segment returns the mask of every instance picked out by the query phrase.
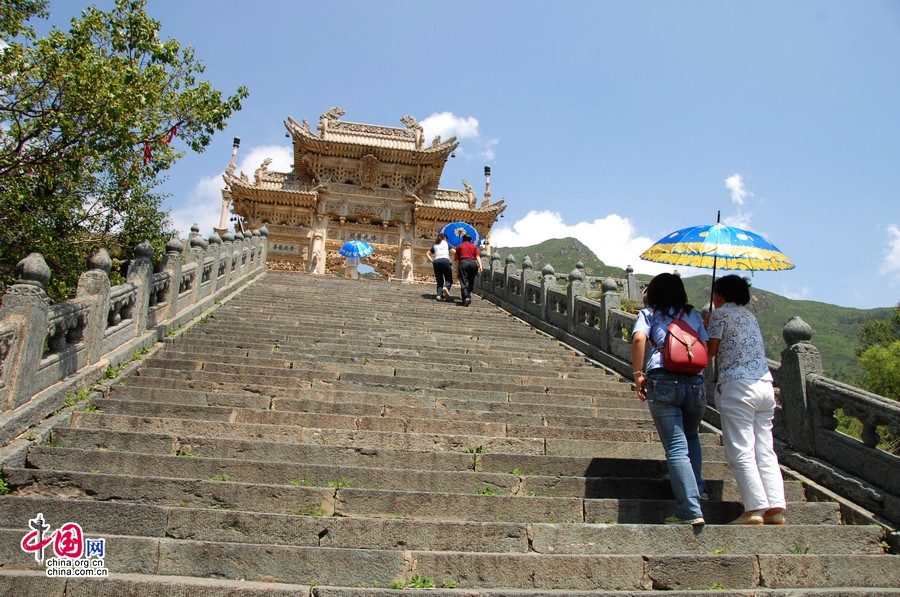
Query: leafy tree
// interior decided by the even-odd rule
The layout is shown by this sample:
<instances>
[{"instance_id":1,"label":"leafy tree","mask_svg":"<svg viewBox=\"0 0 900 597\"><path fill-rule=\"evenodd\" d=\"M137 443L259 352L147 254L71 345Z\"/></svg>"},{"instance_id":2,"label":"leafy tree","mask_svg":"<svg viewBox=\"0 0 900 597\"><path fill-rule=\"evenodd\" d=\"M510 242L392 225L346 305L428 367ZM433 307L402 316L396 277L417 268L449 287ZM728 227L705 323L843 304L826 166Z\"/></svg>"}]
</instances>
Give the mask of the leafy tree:
<instances>
[{"instance_id":1,"label":"leafy tree","mask_svg":"<svg viewBox=\"0 0 900 597\"><path fill-rule=\"evenodd\" d=\"M0 226L7 241L0 245L0 285L11 283L16 263L31 251L42 252L54 275L49 293L57 300L71 293L88 255L97 246L105 246L115 259L128 260L135 245L147 238L159 249L171 233L168 215L161 208L164 196L153 190L164 180L165 172L185 153L178 144L201 153L249 94L243 86L227 97L200 78L206 66L196 58L192 47L159 38L160 23L150 18L144 10L146 0L117 0L109 13L90 6L64 32L54 27L46 37L37 38L29 21L47 16L48 0L5 0L0 7L0 37L10 43L0 53L0 211Z\"/></svg>"},{"instance_id":2,"label":"leafy tree","mask_svg":"<svg viewBox=\"0 0 900 597\"><path fill-rule=\"evenodd\" d=\"M858 335L859 346L857 353L863 372L860 383L865 389L896 400L900 400L900 304L898 304L889 318L870 321L861 326Z\"/></svg>"},{"instance_id":3,"label":"leafy tree","mask_svg":"<svg viewBox=\"0 0 900 597\"><path fill-rule=\"evenodd\" d=\"M862 382L863 387L870 391L895 400L900 400L900 338L889 345L873 345L860 355L860 363L863 369Z\"/></svg>"}]
</instances>

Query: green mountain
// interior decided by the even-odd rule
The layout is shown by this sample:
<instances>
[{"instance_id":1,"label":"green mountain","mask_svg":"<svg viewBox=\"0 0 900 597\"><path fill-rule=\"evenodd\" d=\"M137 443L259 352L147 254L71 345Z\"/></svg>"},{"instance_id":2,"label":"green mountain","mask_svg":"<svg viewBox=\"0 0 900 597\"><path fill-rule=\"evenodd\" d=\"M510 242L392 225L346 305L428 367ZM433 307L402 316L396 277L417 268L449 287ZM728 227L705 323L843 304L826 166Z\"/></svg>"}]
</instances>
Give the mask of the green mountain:
<instances>
[{"instance_id":1,"label":"green mountain","mask_svg":"<svg viewBox=\"0 0 900 597\"><path fill-rule=\"evenodd\" d=\"M866 321L888 318L893 308L857 309L844 307L813 301L792 299L760 289L752 289L749 308L758 318L769 358L778 361L785 344L782 335L783 326L792 316L799 316L813 328L812 342L821 352L826 376L852 384L861 373L855 354L858 330ZM606 265L588 248L575 238L550 239L528 247L501 247L493 249L503 264L508 255L513 254L519 269L525 256L529 256L538 272L546 263L551 264L557 274L569 273L580 260L589 276L622 278L626 275L623 269ZM711 274L683 278L690 302L701 309L709 303ZM652 276L638 275L638 280L649 281Z\"/></svg>"}]
</instances>

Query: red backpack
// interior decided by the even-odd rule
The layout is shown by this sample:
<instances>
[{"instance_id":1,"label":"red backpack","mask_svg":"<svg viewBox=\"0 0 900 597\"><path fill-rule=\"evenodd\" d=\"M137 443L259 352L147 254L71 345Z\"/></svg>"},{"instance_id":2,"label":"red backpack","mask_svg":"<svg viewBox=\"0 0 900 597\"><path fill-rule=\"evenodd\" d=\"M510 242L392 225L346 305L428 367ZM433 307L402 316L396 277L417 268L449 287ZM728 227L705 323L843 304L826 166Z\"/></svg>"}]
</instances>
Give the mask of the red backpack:
<instances>
[{"instance_id":1,"label":"red backpack","mask_svg":"<svg viewBox=\"0 0 900 597\"><path fill-rule=\"evenodd\" d=\"M704 370L709 362L707 350L700 339L698 333L682 318L683 310L668 326L666 336L662 348L655 343L651 336L650 341L654 348L662 354L663 366L667 371L697 375Z\"/></svg>"}]
</instances>

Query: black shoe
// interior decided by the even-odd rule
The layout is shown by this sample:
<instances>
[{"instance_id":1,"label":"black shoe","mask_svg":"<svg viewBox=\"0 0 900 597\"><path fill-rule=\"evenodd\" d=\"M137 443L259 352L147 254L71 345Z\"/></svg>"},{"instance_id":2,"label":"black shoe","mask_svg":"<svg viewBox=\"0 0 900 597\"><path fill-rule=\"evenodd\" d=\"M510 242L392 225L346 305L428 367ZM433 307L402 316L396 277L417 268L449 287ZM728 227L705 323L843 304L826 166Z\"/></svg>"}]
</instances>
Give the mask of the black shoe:
<instances>
[{"instance_id":1,"label":"black shoe","mask_svg":"<svg viewBox=\"0 0 900 597\"><path fill-rule=\"evenodd\" d=\"M464 299L464 305L468 307L471 303L471 299L467 297L468 298Z\"/></svg>"}]
</instances>

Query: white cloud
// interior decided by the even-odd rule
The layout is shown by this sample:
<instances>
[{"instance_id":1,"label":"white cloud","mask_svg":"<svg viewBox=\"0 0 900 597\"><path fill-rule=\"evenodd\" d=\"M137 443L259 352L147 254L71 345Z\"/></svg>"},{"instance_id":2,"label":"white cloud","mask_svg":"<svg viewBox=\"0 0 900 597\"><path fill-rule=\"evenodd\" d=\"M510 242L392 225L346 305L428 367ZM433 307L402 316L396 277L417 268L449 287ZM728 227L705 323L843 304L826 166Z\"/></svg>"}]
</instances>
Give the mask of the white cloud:
<instances>
[{"instance_id":1,"label":"white cloud","mask_svg":"<svg viewBox=\"0 0 900 597\"><path fill-rule=\"evenodd\" d=\"M884 260L878 271L882 274L893 274L894 281L900 281L900 225L892 224L887 227L888 237L887 245L884 252Z\"/></svg>"},{"instance_id":2,"label":"white cloud","mask_svg":"<svg viewBox=\"0 0 900 597\"><path fill-rule=\"evenodd\" d=\"M434 136L440 135L444 141L455 135L458 139L473 138L479 137L479 123L477 119L473 117L465 117L457 116L450 112L434 113L420 122L425 132L426 143L430 143Z\"/></svg>"},{"instance_id":3,"label":"white cloud","mask_svg":"<svg viewBox=\"0 0 900 597\"><path fill-rule=\"evenodd\" d=\"M805 300L809 299L811 292L809 288L805 286L800 288L783 286L779 294L793 300Z\"/></svg>"},{"instance_id":4,"label":"white cloud","mask_svg":"<svg viewBox=\"0 0 900 597\"><path fill-rule=\"evenodd\" d=\"M639 255L655 241L643 236L638 236L633 225L627 218L614 214L589 222L579 222L573 225L566 224L558 212L544 211L532 211L511 226L501 225L495 226L491 234L491 242L494 247L512 247L533 245L550 239L570 237L576 238L590 248L604 264L624 268L630 264L636 272L653 275L663 272L670 272L676 269L672 265L658 264L642 260ZM686 273L683 267L681 273Z\"/></svg>"},{"instance_id":5,"label":"white cloud","mask_svg":"<svg viewBox=\"0 0 900 597\"><path fill-rule=\"evenodd\" d=\"M746 230L753 231L751 224L752 214L751 212L741 212L730 216L725 216L722 221L724 225L740 228Z\"/></svg>"},{"instance_id":6,"label":"white cloud","mask_svg":"<svg viewBox=\"0 0 900 597\"><path fill-rule=\"evenodd\" d=\"M219 224L221 215L221 190L225 187L222 178L224 170L215 175L202 178L196 183L189 199L180 207L172 209L171 216L174 227L182 238L186 237L195 223L199 226L201 235L208 237ZM252 148L242 156L236 171L245 173L252 181L255 170L262 164L264 159L269 158L273 160L267 169L278 172L289 172L292 168L292 150L288 147L273 145Z\"/></svg>"},{"instance_id":7,"label":"white cloud","mask_svg":"<svg viewBox=\"0 0 900 597\"><path fill-rule=\"evenodd\" d=\"M754 196L745 186L743 178L740 173L735 173L725 179L725 185L730 191L732 201L739 205L743 205L746 198Z\"/></svg>"}]
</instances>

